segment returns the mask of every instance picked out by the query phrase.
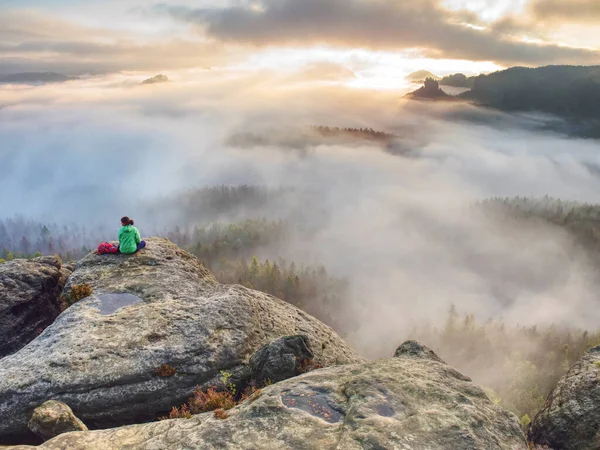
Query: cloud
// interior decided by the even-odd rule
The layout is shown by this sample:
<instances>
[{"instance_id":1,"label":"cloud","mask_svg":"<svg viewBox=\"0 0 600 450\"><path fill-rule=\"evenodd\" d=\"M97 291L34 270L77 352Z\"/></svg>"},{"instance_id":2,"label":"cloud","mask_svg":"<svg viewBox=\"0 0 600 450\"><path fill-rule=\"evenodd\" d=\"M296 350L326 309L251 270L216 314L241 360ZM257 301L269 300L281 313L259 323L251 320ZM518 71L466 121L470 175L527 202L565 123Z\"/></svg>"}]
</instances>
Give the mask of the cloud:
<instances>
[{"instance_id":1,"label":"cloud","mask_svg":"<svg viewBox=\"0 0 600 450\"><path fill-rule=\"evenodd\" d=\"M27 10L8 12L2 11L3 21L7 26L0 27L0 74L31 71L48 71L63 72L74 75L89 73L103 73L123 71L159 71L180 68L208 67L214 64L223 64L233 58L237 51L216 42L207 42L197 37L193 38L162 36L141 36L132 32L91 27L81 26L54 16Z\"/></svg>"},{"instance_id":2,"label":"cloud","mask_svg":"<svg viewBox=\"0 0 600 450\"><path fill-rule=\"evenodd\" d=\"M596 0L533 0L530 6L532 12L537 19L557 21L558 22L578 22L589 23L597 26L600 20L600 3Z\"/></svg>"},{"instance_id":3,"label":"cloud","mask_svg":"<svg viewBox=\"0 0 600 450\"><path fill-rule=\"evenodd\" d=\"M365 47L373 49L422 49L425 55L432 57L492 61L508 64L585 63L591 61L598 56L598 52L586 49L564 47L551 43L533 43L520 41L491 27L482 30L468 25L465 20L475 21L475 15L463 11L453 12L444 9L434 0L418 2L400 2L389 0L264 0L234 6L194 9L183 7L167 8L172 16L186 22L196 24L209 36L227 42L260 45L301 45L324 44L345 47Z\"/></svg>"}]
</instances>

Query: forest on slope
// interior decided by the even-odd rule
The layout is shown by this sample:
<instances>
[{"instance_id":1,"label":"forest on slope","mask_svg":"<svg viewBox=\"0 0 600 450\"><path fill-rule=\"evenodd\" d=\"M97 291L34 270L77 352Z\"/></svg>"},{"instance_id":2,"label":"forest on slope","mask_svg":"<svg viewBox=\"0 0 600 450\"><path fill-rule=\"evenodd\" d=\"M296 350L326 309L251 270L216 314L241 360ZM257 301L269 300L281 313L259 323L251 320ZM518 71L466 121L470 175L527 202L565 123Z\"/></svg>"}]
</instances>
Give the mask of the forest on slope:
<instances>
[{"instance_id":1,"label":"forest on slope","mask_svg":"<svg viewBox=\"0 0 600 450\"><path fill-rule=\"evenodd\" d=\"M470 90L460 95L460 98L470 100L479 105L491 107L505 111L541 112L567 119L570 123L569 134L598 138L598 121L600 121L600 66L548 66L536 68L514 67L487 75L481 75L468 80Z\"/></svg>"},{"instance_id":2,"label":"forest on slope","mask_svg":"<svg viewBox=\"0 0 600 450\"><path fill-rule=\"evenodd\" d=\"M287 241L298 235L305 236L307 231L301 223L269 217L274 205L283 205L288 199L289 191L250 186L229 187L221 186L190 191L170 203L184 205L175 227L157 232L198 256L223 283L236 283L267 292L301 308L331 326L344 336L363 319L358 316L352 324L341 312L345 310L351 289L350 280L339 273L332 273L322 265L290 260L276 253ZM525 426L543 403L546 395L568 368L591 347L600 344L600 329L586 330L564 324L521 325L506 322L500 317L475 317L471 312L453 305L429 322L416 322L411 329L399 330L398 342L412 337L421 340L438 352L442 358L486 387L491 398L515 412ZM600 205L564 201L547 197L538 199L518 197L488 199L472 204L471 209L498 222L508 221L520 227L542 224L559 228L572 236L577 248L595 270L600 266ZM116 230L93 229L79 225L60 225L17 218L0 220L0 250L2 259L28 258L41 254L58 254L64 259L79 259L99 242L111 238ZM252 211L265 217L250 218Z\"/></svg>"}]
</instances>

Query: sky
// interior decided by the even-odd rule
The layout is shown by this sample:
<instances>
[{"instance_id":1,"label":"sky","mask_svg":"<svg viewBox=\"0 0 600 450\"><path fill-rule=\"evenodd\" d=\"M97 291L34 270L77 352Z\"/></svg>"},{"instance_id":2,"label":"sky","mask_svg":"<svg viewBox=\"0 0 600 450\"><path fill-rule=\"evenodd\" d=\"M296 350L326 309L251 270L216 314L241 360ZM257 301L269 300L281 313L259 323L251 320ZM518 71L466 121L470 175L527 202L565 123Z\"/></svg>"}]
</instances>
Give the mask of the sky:
<instances>
[{"instance_id":1,"label":"sky","mask_svg":"<svg viewBox=\"0 0 600 450\"><path fill-rule=\"evenodd\" d=\"M175 72L185 70L230 67L269 67L278 69L318 62L334 64L354 74L356 85L387 89L394 88L404 75L422 68L443 75L458 72L473 74L492 71L515 65L536 66L551 64L596 65L600 60L600 3L595 0L423 0L418 2L401 0L181 0L174 2L142 0L89 0L84 2L72 0L0 0L0 74L30 71L55 71L71 75L102 74L120 72ZM326 79L331 75L331 65L322 76Z\"/></svg>"}]
</instances>

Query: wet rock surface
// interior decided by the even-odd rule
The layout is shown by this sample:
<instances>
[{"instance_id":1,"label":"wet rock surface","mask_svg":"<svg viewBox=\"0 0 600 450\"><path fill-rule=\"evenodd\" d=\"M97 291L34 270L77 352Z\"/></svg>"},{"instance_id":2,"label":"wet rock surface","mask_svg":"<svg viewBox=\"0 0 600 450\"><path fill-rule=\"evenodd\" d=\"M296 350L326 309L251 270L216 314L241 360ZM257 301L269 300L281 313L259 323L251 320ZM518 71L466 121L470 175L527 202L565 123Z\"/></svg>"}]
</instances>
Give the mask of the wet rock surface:
<instances>
[{"instance_id":1,"label":"wet rock surface","mask_svg":"<svg viewBox=\"0 0 600 450\"><path fill-rule=\"evenodd\" d=\"M61 261L56 257L42 257L29 260L15 260L0 264L0 358L17 351L35 338L59 316L60 310L58 299L70 273L69 267L62 267Z\"/></svg>"},{"instance_id":2,"label":"wet rock surface","mask_svg":"<svg viewBox=\"0 0 600 450\"><path fill-rule=\"evenodd\" d=\"M310 450L381 450L385 449L424 450L527 450L527 445L516 417L490 401L480 387L437 358L414 357L401 351L398 357L365 363L324 368L266 387L253 400L249 400L229 411L227 419L219 419L212 413L201 414L190 419L178 419L101 431L61 435L40 447L44 450L72 449L77 450L104 450L120 448L147 450L156 449L251 450L291 449ZM422 354L433 354L430 350L419 344ZM24 450L28 447L17 447L13 450Z\"/></svg>"},{"instance_id":3,"label":"wet rock surface","mask_svg":"<svg viewBox=\"0 0 600 450\"><path fill-rule=\"evenodd\" d=\"M206 387L218 384L223 369L233 374L232 383L247 375L250 357L265 345L282 336L305 335L316 347L315 361L324 366L353 363L363 360L328 327L300 310L274 297L239 286L221 285L196 258L165 239L150 238L147 248L134 255L104 255L90 254L78 262L64 289L64 295L69 296L75 286L87 284L92 288L92 294L70 307L38 337L18 352L0 360L0 442L22 442L30 433L27 424L35 408L50 399L65 402L90 429L151 421L169 412L171 407L183 404L192 394L197 385ZM176 370L173 376L160 376L157 371L164 363Z\"/></svg>"}]
</instances>

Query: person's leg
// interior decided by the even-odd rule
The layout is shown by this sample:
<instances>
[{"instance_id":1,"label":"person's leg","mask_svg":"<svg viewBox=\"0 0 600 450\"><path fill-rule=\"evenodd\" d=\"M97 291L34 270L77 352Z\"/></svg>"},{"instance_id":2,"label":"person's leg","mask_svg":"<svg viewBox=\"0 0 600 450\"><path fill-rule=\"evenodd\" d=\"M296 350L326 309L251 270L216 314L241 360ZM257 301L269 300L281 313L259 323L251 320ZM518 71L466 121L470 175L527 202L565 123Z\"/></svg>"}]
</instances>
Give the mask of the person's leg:
<instances>
[{"instance_id":1,"label":"person's leg","mask_svg":"<svg viewBox=\"0 0 600 450\"><path fill-rule=\"evenodd\" d=\"M137 243L137 248L136 252L146 247L146 242L142 240L138 245Z\"/></svg>"}]
</instances>

